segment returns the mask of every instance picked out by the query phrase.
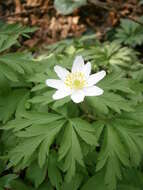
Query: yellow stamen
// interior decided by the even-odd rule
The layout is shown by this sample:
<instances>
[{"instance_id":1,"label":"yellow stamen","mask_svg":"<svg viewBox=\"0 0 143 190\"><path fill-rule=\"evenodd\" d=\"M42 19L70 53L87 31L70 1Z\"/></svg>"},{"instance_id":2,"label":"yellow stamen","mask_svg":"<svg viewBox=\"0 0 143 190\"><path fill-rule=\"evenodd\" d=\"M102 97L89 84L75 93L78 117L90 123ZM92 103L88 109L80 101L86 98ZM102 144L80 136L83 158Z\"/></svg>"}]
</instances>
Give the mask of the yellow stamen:
<instances>
[{"instance_id":1,"label":"yellow stamen","mask_svg":"<svg viewBox=\"0 0 143 190\"><path fill-rule=\"evenodd\" d=\"M72 89L79 90L77 89L82 89L86 84L86 82L84 74L81 72L74 72L76 73L71 73L67 75L67 77L65 81L65 84Z\"/></svg>"}]
</instances>

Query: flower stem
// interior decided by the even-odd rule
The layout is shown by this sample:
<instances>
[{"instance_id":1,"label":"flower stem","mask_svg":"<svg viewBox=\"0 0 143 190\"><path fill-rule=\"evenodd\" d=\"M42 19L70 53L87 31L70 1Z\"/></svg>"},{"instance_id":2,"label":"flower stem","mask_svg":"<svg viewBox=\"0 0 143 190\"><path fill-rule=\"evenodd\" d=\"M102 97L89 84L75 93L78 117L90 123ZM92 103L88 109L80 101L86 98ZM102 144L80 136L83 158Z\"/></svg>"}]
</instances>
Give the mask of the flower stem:
<instances>
[{"instance_id":1,"label":"flower stem","mask_svg":"<svg viewBox=\"0 0 143 190\"><path fill-rule=\"evenodd\" d=\"M88 107L85 102L82 102L80 105L80 107L85 114L85 117L90 119L91 120L95 120L95 116L92 115L89 111Z\"/></svg>"}]
</instances>

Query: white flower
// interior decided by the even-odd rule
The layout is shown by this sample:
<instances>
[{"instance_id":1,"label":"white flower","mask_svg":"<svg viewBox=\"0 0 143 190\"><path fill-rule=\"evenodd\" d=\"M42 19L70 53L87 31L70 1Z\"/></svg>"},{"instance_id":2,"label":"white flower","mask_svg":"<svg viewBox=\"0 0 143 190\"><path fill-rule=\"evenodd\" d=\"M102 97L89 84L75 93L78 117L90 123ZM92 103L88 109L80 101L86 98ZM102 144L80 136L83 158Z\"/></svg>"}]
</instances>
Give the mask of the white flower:
<instances>
[{"instance_id":1,"label":"white flower","mask_svg":"<svg viewBox=\"0 0 143 190\"><path fill-rule=\"evenodd\" d=\"M75 103L79 103L83 101L85 96L97 96L102 95L104 91L100 88L94 85L96 84L102 79L105 77L106 73L104 70L97 73L93 74L90 75L91 71L91 63L89 62L86 64L84 64L84 60L83 60L82 56L77 56L74 61L72 68L72 71L70 72L64 68L63 68L60 66L55 66L54 69L60 80L52 79L50 79L46 80L47 87L48 86L57 89L57 90L53 95L53 99L57 100L60 99L61 99L67 96L71 96L71 98Z\"/></svg>"}]
</instances>

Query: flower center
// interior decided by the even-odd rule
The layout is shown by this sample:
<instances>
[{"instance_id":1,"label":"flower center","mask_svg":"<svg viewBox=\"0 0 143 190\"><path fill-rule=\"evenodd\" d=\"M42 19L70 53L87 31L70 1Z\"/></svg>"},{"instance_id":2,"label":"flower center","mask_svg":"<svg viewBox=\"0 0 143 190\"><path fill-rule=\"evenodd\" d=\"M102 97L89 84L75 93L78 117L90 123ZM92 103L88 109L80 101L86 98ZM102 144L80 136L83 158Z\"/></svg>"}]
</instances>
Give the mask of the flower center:
<instances>
[{"instance_id":1,"label":"flower center","mask_svg":"<svg viewBox=\"0 0 143 190\"><path fill-rule=\"evenodd\" d=\"M80 72L74 72L76 73L71 73L67 75L65 82L66 86L70 87L71 89L75 89L76 90L84 88L84 87L86 84L86 82L84 74Z\"/></svg>"}]
</instances>

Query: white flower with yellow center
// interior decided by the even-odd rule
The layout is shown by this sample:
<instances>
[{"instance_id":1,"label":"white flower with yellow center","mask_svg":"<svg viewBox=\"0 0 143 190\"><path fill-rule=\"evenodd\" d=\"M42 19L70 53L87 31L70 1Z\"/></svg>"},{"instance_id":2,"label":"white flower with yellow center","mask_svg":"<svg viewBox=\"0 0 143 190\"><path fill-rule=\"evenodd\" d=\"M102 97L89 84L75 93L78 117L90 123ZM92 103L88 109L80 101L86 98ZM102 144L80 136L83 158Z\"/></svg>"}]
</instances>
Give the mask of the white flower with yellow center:
<instances>
[{"instance_id":1,"label":"white flower with yellow center","mask_svg":"<svg viewBox=\"0 0 143 190\"><path fill-rule=\"evenodd\" d=\"M82 56L77 56L75 59L73 64L71 74L67 69L60 67L62 66L55 66L54 69L60 80L52 79L50 79L46 80L47 87L48 86L57 89L57 90L53 95L53 99L58 100L70 95L72 100L76 103L79 103L83 101L85 96L97 96L102 95L104 91L100 88L94 85L96 84L102 79L105 77L106 73L105 71L101 71L97 73L93 74L90 75L91 71L91 63L89 62L86 64L84 64L84 60L83 60Z\"/></svg>"}]
</instances>

